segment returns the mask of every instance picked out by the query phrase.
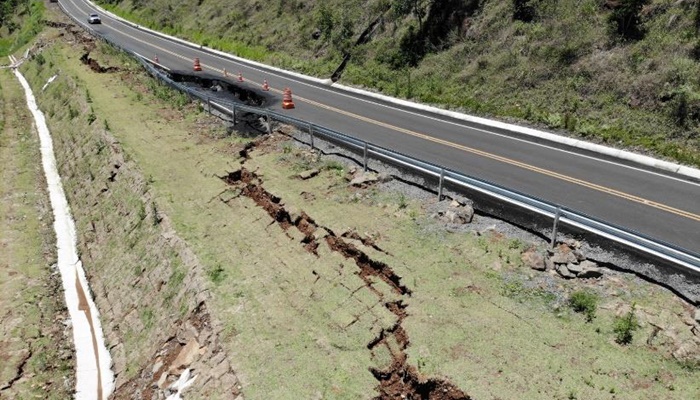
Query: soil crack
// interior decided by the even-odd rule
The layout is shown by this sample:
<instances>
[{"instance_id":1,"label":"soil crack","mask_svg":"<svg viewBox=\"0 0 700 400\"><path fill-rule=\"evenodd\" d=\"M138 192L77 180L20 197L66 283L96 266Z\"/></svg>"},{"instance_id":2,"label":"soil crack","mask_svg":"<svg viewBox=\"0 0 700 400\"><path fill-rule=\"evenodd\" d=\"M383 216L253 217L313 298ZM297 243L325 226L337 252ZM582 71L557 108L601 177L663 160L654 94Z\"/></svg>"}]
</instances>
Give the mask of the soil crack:
<instances>
[{"instance_id":1,"label":"soil crack","mask_svg":"<svg viewBox=\"0 0 700 400\"><path fill-rule=\"evenodd\" d=\"M5 391L12 388L13 384L24 377L25 372L25 368L29 359L32 357L33 353L31 347L22 358L19 363L16 369L17 370L16 375L0 388L0 392Z\"/></svg>"},{"instance_id":2,"label":"soil crack","mask_svg":"<svg viewBox=\"0 0 700 400\"><path fill-rule=\"evenodd\" d=\"M304 211L293 217L284 206L282 199L264 190L262 179L253 172L242 168L219 178L240 192L240 194L251 199L271 217L273 221L286 232L293 228L305 236L300 243L309 252L318 257L319 240L323 238L329 250L339 253L349 260L353 260L358 268L357 275L365 282L365 286L381 300L387 296L374 286L373 278L379 279L386 283L396 295L411 297L411 290L401 282L401 278L385 263L374 259L345 239L359 240L363 245L384 253L370 238L364 238L355 232L348 232L338 235L328 228L320 225ZM380 394L374 399L415 399L466 400L471 398L454 385L447 381L438 379L424 379L416 367L409 364L406 350L411 343L402 323L408 315L407 309L408 305L402 300L384 302L383 306L396 317L396 321L391 327L383 329L367 346L373 356L381 345L391 353L392 360L389 366L384 368L371 368L370 371L379 383L377 390ZM240 153L243 165L249 158L251 150L256 146L249 144Z\"/></svg>"}]
</instances>

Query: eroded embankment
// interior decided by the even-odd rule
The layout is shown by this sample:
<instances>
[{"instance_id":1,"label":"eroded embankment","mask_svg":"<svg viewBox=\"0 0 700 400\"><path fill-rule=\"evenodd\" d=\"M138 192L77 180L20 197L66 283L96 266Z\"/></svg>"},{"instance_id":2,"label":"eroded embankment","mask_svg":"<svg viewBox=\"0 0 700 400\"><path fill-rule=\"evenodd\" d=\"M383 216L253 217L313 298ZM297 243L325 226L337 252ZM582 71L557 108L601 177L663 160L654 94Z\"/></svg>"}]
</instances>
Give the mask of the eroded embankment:
<instances>
[{"instance_id":1,"label":"eroded embankment","mask_svg":"<svg viewBox=\"0 0 700 400\"><path fill-rule=\"evenodd\" d=\"M405 350L410 344L409 337L402 324L407 315L407 306L403 299L391 301L385 299L390 293L383 293L381 288L375 287L371 278L379 279L388 285L393 294L402 297L410 297L411 291L389 265L373 258L346 239L357 239L366 246L378 249L372 240L350 232L339 235L327 227L321 225L303 211L293 216L284 206L282 199L265 190L262 179L253 172L243 166L238 170L228 173L220 178L238 191L237 196L244 196L251 199L271 217L273 225L275 222L284 232L295 230L304 235L299 244L310 253L319 256L318 248L324 243L330 251L339 253L347 259L353 260L358 269L356 273L365 283L366 287L371 291L389 312L396 316L396 323L390 327L382 329L378 335L366 345L372 354L381 347L391 354L392 361L388 367L370 369L372 373L379 383L377 387L378 399L412 398L448 400L469 399L464 393L451 383L438 379L425 379L418 371L416 367L409 364ZM241 153L244 159L249 156L253 146L249 144ZM292 235L288 234L289 239L293 239Z\"/></svg>"},{"instance_id":2,"label":"eroded embankment","mask_svg":"<svg viewBox=\"0 0 700 400\"><path fill-rule=\"evenodd\" d=\"M76 399L104 399L112 392L114 376L110 367L111 359L105 345L103 331L92 296L86 295L89 289L82 263L76 248L75 226L57 168L52 139L44 115L38 107L30 86L22 74L16 68L14 72L24 89L29 109L33 116L41 144L41 156L53 213L57 252L57 264L62 278L66 304L71 318L76 356Z\"/></svg>"},{"instance_id":3,"label":"eroded embankment","mask_svg":"<svg viewBox=\"0 0 700 400\"><path fill-rule=\"evenodd\" d=\"M73 48L56 46L44 49L40 63L36 59L24 65L26 75L33 86L39 88L60 68L64 73L37 95L53 133L57 160L68 200L75 217L78 248L100 315L115 374L115 399L163 398L175 392L173 384L188 373L196 377L189 391L203 398L218 396L236 399L240 390L239 382L219 342L220 323L210 315L207 306L209 295L200 263L187 244L177 236L167 215L162 212L147 180L111 133L111 129L125 129L122 123L133 124L140 116L129 115L126 122L119 121L121 114L130 112L128 107L120 111L120 116L108 113L114 105L114 90L90 83L95 71L119 76L116 81L129 80L138 72L126 67L100 67L100 71L93 70L94 63L86 62L89 69L74 60L94 49L95 44L84 39L71 41ZM72 30L67 28L63 35L73 35Z\"/></svg>"}]
</instances>

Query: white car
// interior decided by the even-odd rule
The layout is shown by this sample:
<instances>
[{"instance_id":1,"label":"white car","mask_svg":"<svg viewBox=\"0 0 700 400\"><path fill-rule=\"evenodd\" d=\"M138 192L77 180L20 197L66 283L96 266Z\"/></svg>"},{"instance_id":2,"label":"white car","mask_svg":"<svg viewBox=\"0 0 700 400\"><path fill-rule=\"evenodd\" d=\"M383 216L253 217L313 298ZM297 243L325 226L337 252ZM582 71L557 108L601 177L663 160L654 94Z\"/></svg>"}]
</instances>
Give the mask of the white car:
<instances>
[{"instance_id":1,"label":"white car","mask_svg":"<svg viewBox=\"0 0 700 400\"><path fill-rule=\"evenodd\" d=\"M101 24L101 19L99 15L95 13L91 14L90 14L88 18L88 22L91 24Z\"/></svg>"}]
</instances>

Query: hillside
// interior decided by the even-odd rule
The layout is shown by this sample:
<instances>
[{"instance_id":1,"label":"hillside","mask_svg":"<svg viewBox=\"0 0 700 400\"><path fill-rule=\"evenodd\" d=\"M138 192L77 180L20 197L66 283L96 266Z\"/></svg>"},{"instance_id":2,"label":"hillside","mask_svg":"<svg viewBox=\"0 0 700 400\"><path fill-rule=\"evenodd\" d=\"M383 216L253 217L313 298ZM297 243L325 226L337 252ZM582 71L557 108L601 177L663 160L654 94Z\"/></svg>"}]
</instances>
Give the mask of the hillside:
<instances>
[{"instance_id":1,"label":"hillside","mask_svg":"<svg viewBox=\"0 0 700 400\"><path fill-rule=\"evenodd\" d=\"M507 0L417 0L287 1L265 2L249 0L181 2L174 0L104 0L100 3L127 17L157 29L247 57L318 76L340 78L342 82L366 87L392 95L437 104L472 113L561 131L614 146L625 147L693 165L700 165L700 68L697 61L700 57L700 2L688 0ZM349 61L341 76L336 70L345 58Z\"/></svg>"},{"instance_id":2,"label":"hillside","mask_svg":"<svg viewBox=\"0 0 700 400\"><path fill-rule=\"evenodd\" d=\"M112 399L165 398L174 394L173 385L191 372L196 376L184 399L497 399L533 398L554 399L688 399L700 391L700 318L696 300L620 270L625 260L569 237L549 252L549 241L473 209L460 195L442 202L377 162L377 172L364 172L358 164L319 139L314 150L299 144L293 128L274 122L271 134L260 134L253 116L241 116L233 126L207 114L205 108L152 79L131 57L92 37L61 13L56 5L34 8L46 22L34 43L15 45L14 55L30 50L20 70L31 84L52 134L58 167L75 222L79 253L97 306L116 378ZM38 165L38 143L15 78L8 70L0 70L0 158L4 185L0 185L0 341L0 398L67 398L74 385L70 322L65 316L52 264L55 254L44 181Z\"/></svg>"}]
</instances>

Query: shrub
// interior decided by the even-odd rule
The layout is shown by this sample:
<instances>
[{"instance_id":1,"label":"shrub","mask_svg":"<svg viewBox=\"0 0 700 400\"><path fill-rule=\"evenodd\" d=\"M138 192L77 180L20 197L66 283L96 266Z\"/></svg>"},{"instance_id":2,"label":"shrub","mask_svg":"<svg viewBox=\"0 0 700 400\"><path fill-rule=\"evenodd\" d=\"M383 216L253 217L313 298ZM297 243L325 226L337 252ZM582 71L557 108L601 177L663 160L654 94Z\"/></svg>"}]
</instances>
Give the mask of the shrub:
<instances>
[{"instance_id":1,"label":"shrub","mask_svg":"<svg viewBox=\"0 0 700 400\"><path fill-rule=\"evenodd\" d=\"M634 333L640 326L636 317L634 314L635 306L633 305L632 309L628 313L621 317L616 317L613 326L613 331L616 335L615 340L618 344L625 345L632 343Z\"/></svg>"},{"instance_id":2,"label":"shrub","mask_svg":"<svg viewBox=\"0 0 700 400\"><path fill-rule=\"evenodd\" d=\"M587 322L591 322L595 318L595 314L597 309L597 304L599 299L596 294L588 291L578 291L571 294L569 301L569 305L575 312L582 313L585 315Z\"/></svg>"},{"instance_id":3,"label":"shrub","mask_svg":"<svg viewBox=\"0 0 700 400\"><path fill-rule=\"evenodd\" d=\"M222 282L225 278L226 275L224 269L220 266L222 265L217 265L207 270L207 274L209 278L214 284L218 284Z\"/></svg>"},{"instance_id":4,"label":"shrub","mask_svg":"<svg viewBox=\"0 0 700 400\"><path fill-rule=\"evenodd\" d=\"M95 122L97 118L91 106L90 111L90 112L87 117L87 121L89 125L90 125Z\"/></svg>"},{"instance_id":5,"label":"shrub","mask_svg":"<svg viewBox=\"0 0 700 400\"><path fill-rule=\"evenodd\" d=\"M651 0L622 0L614 6L613 10L608 19L615 33L627 40L635 40L640 39L644 36L644 31L641 26L641 11L644 5L648 4Z\"/></svg>"},{"instance_id":6,"label":"shrub","mask_svg":"<svg viewBox=\"0 0 700 400\"><path fill-rule=\"evenodd\" d=\"M536 15L536 11L530 0L513 0L513 20L516 20L524 22L531 22L535 19Z\"/></svg>"}]
</instances>

